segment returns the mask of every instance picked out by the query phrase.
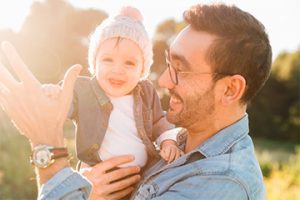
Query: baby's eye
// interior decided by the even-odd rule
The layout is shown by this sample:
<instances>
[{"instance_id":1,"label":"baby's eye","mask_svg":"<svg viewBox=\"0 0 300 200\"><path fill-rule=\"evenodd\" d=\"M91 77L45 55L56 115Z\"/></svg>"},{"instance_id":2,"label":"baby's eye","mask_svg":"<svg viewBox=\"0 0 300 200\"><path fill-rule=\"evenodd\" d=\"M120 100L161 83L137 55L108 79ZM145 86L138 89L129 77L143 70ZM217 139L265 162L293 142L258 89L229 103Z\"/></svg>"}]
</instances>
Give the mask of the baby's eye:
<instances>
[{"instance_id":1,"label":"baby's eye","mask_svg":"<svg viewBox=\"0 0 300 200\"><path fill-rule=\"evenodd\" d=\"M112 62L114 61L110 58L106 57L101 59L103 60L101 61L106 62Z\"/></svg>"},{"instance_id":2,"label":"baby's eye","mask_svg":"<svg viewBox=\"0 0 300 200\"><path fill-rule=\"evenodd\" d=\"M131 61L127 61L124 63L128 66L134 67L136 65L135 62Z\"/></svg>"}]
</instances>

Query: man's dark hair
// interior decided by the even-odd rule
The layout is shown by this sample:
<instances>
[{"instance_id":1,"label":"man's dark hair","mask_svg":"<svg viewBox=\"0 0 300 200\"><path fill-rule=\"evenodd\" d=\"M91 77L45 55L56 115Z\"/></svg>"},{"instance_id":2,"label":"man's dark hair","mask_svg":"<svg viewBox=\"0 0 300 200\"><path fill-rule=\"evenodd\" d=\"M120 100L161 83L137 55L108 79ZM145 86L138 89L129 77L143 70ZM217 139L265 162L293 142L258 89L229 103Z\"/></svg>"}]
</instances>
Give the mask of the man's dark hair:
<instances>
[{"instance_id":1,"label":"man's dark hair","mask_svg":"<svg viewBox=\"0 0 300 200\"><path fill-rule=\"evenodd\" d=\"M241 74L246 80L246 89L244 94L241 99L241 103L248 103L257 93L262 87L268 78L270 73L272 58L272 52L268 37L265 31L265 27L255 18L250 14L234 6L230 6L222 4L215 4L213 5L197 5L184 12L184 19L194 30L206 32L217 36L217 38L210 47L206 56L208 63L210 63L214 71L226 74ZM215 76L215 81L222 77L222 75Z\"/></svg>"}]
</instances>

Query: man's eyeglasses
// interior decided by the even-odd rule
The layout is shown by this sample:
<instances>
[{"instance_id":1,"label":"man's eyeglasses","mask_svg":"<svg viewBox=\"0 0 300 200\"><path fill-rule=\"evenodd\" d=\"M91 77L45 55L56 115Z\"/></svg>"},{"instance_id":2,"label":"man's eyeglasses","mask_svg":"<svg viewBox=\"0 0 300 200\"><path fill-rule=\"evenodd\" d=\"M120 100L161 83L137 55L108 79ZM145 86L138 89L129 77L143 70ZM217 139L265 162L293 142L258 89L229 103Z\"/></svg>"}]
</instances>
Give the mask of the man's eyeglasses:
<instances>
[{"instance_id":1,"label":"man's eyeglasses","mask_svg":"<svg viewBox=\"0 0 300 200\"><path fill-rule=\"evenodd\" d=\"M166 62L170 77L172 82L176 85L178 85L178 74L203 74L203 75L207 74L216 75L221 74L219 75L229 76L233 74L230 74L223 73L211 72L199 72L185 71L181 71L179 72L173 67L169 58L169 54L167 50L166 49L165 54Z\"/></svg>"}]
</instances>

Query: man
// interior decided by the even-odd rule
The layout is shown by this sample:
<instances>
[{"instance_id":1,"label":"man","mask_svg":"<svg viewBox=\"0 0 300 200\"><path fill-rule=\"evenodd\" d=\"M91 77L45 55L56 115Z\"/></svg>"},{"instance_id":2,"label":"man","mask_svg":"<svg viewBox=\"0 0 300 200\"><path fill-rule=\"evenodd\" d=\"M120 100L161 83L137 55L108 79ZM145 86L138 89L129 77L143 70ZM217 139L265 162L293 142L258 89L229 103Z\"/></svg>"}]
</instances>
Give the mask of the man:
<instances>
[{"instance_id":1,"label":"man","mask_svg":"<svg viewBox=\"0 0 300 200\"><path fill-rule=\"evenodd\" d=\"M169 121L184 128L178 138L178 142L185 154L170 164L160 161L146 171L132 195L132 199L259 199L265 199L265 192L262 175L254 153L253 144L248 134L248 117L246 113L247 105L264 84L269 75L271 63L271 49L267 35L262 24L251 15L233 6L219 5L196 5L185 12L184 17L189 25L180 33L170 47L166 55L168 67L159 80L160 86L168 89L171 97L167 116ZM0 101L3 107L24 135L30 139L33 149L36 145L45 144L55 147L63 147L62 128L70 103L75 78L81 67L75 66L68 71L64 79L63 92L59 99L53 100L46 98L42 93L39 82L34 78L9 44L4 43L3 48L11 64L22 82L16 82L2 65L0 69L2 90L0 96ZM93 183L90 199L117 199L125 196L133 190L132 185L140 179L138 167L130 167L107 172L108 170L134 159L130 156L123 156L100 163L84 174ZM55 160L53 164L44 168L38 168L37 173L40 178L39 183L43 185L39 193L41 199L85 199L89 194L89 183L77 173L70 170L67 159L63 157Z\"/></svg>"}]
</instances>

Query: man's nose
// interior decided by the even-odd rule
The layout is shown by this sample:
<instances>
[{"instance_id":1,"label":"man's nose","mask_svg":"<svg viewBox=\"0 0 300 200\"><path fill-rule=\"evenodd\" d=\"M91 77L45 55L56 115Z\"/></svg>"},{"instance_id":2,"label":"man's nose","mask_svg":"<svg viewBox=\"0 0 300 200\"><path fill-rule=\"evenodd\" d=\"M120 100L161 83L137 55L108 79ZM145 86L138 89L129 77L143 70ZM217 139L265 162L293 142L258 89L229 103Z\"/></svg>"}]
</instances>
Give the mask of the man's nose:
<instances>
[{"instance_id":1,"label":"man's nose","mask_svg":"<svg viewBox=\"0 0 300 200\"><path fill-rule=\"evenodd\" d=\"M175 85L172 81L170 76L168 72L168 69L166 69L160 76L158 80L158 83L160 87L165 88L171 89L175 87Z\"/></svg>"}]
</instances>

